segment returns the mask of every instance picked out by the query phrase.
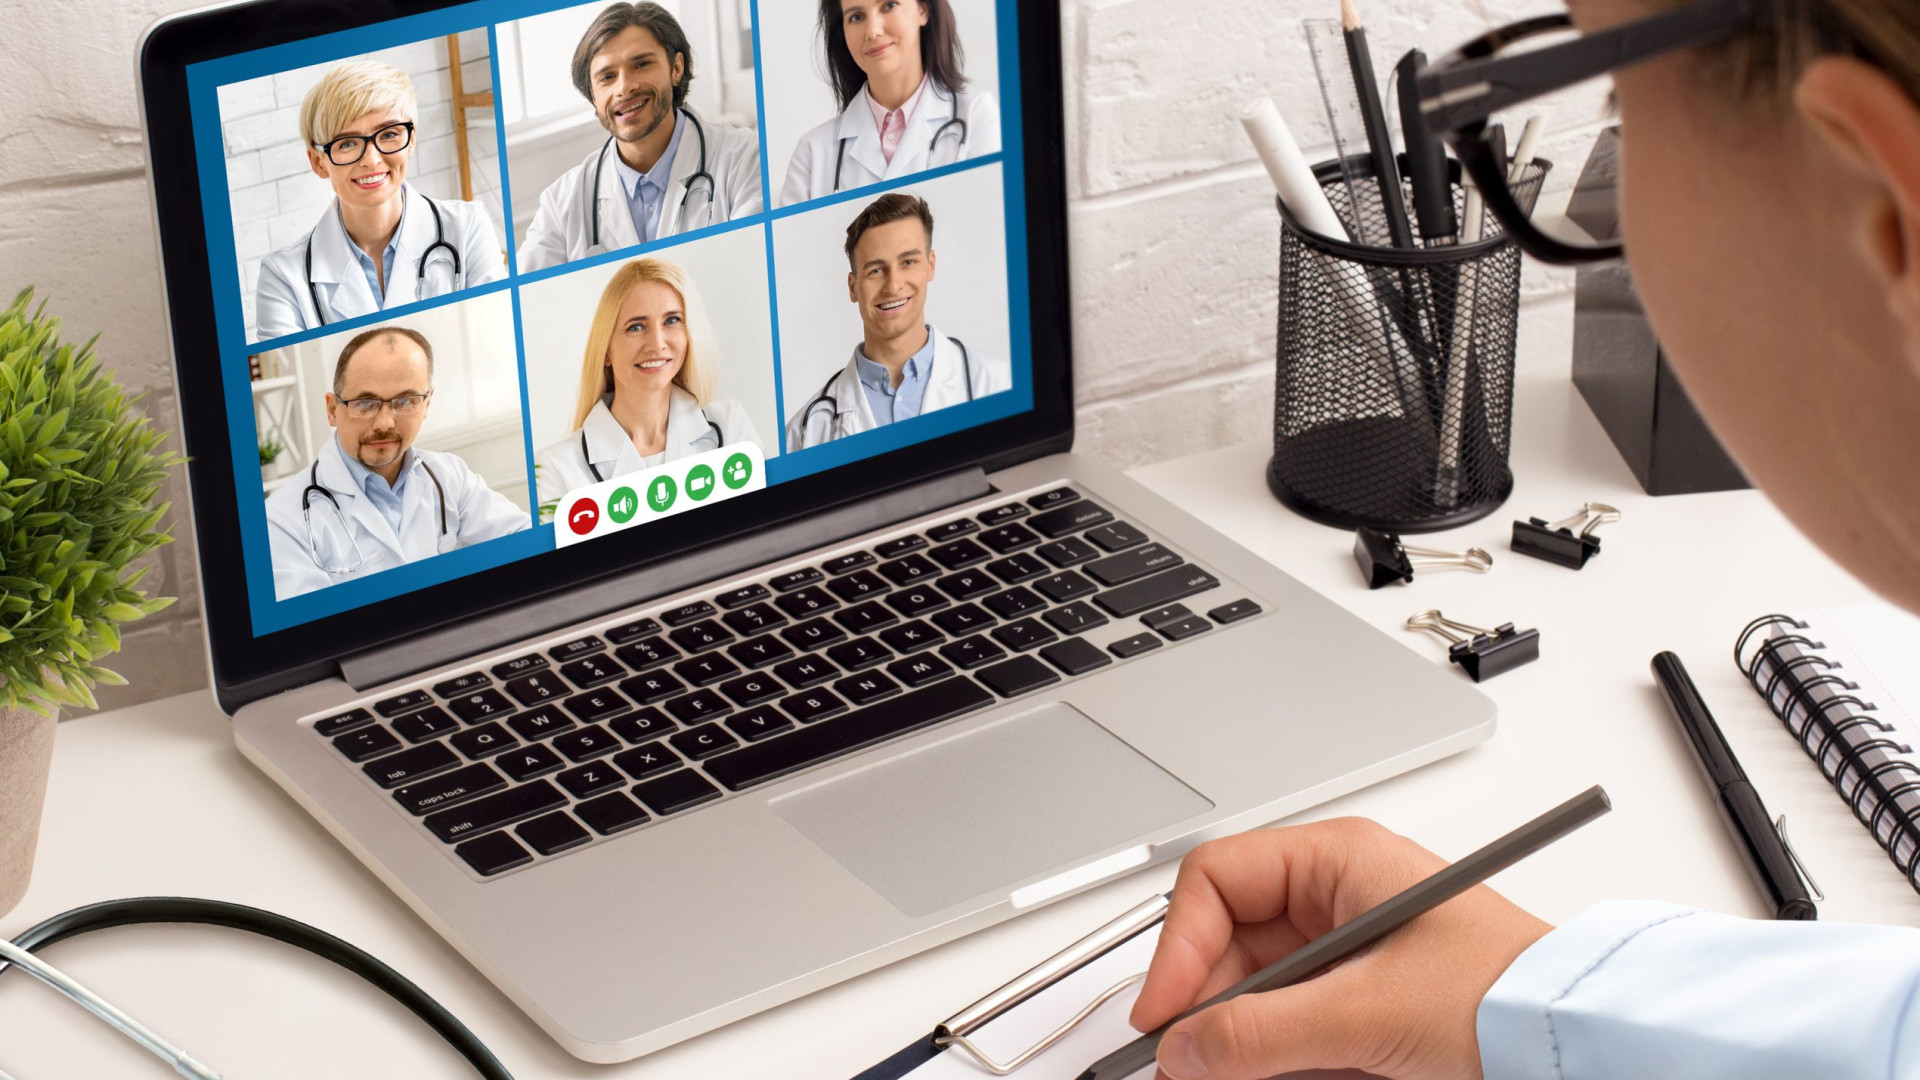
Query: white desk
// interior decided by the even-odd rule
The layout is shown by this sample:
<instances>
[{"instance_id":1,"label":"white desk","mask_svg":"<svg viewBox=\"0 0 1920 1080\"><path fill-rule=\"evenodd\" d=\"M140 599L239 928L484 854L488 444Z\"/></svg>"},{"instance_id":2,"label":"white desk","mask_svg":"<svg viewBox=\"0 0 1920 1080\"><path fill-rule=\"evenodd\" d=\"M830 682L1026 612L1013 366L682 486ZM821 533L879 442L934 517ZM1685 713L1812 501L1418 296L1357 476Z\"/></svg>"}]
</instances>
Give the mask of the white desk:
<instances>
[{"instance_id":1,"label":"white desk","mask_svg":"<svg viewBox=\"0 0 1920 1080\"><path fill-rule=\"evenodd\" d=\"M1484 746L1322 807L1311 816L1372 816L1455 858L1596 781L1616 802L1611 815L1495 879L1496 888L1550 920L1567 919L1603 897L1658 897L1755 917L1759 901L1647 669L1651 655L1666 647L1682 654L1772 810L1789 814L1793 839L1829 895L1823 918L1920 924L1920 902L1730 664L1729 647L1746 620L1761 613L1867 601L1871 594L1801 539L1762 496L1746 492L1654 500L1643 495L1564 376L1525 376L1518 390L1515 497L1491 519L1440 537L1440 546L1484 546L1497 557L1493 574L1425 573L1414 586L1365 591L1350 557L1351 536L1304 521L1276 504L1263 485L1267 448L1250 444L1139 470L1139 478L1443 667L1440 642L1398 628L1410 613L1433 606L1472 623L1514 622L1543 630L1543 659L1484 685L1500 707L1500 731ZM363 946L418 982L469 1024L519 1077L845 1080L1010 976L1172 881L1172 867L1142 873L631 1064L604 1068L571 1060L233 749L226 723L203 693L69 722L59 734L36 878L21 907L0 922L7 937L72 905L136 895L191 895L254 904L310 922ZM230 1078L455 1077L472 1074L412 1017L346 974L294 950L220 929L135 927L96 935L52 948L49 958ZM30 978L0 976L0 1068L21 1079L167 1076L158 1063ZM1626 520L1602 533L1606 550L1580 574L1510 554L1506 534L1516 516L1562 517L1590 498L1621 507ZM581 908L553 914L589 932L617 933L617 914Z\"/></svg>"}]
</instances>

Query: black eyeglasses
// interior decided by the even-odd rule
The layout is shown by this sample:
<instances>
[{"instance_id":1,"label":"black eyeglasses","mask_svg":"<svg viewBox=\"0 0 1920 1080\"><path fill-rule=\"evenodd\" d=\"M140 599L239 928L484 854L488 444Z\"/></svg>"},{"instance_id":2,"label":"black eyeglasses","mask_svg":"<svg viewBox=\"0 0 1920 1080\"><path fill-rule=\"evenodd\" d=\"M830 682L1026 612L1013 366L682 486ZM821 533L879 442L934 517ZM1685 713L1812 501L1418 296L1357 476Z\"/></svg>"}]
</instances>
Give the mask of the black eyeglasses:
<instances>
[{"instance_id":1,"label":"black eyeglasses","mask_svg":"<svg viewBox=\"0 0 1920 1080\"><path fill-rule=\"evenodd\" d=\"M1549 234L1538 227L1509 190L1505 166L1488 134L1492 115L1527 101L1567 89L1672 52L1729 39L1766 25L1766 5L1760 0L1704 0L1672 11L1559 43L1541 44L1544 37L1572 33L1573 21L1565 14L1532 18L1483 35L1417 73L1417 90L1429 126L1453 148L1494 216L1523 252L1544 262L1567 265L1619 259L1624 247L1617 239Z\"/></svg>"},{"instance_id":2,"label":"black eyeglasses","mask_svg":"<svg viewBox=\"0 0 1920 1080\"><path fill-rule=\"evenodd\" d=\"M374 145L384 156L397 153L410 145L415 125L409 121L390 124L380 129L371 136L348 135L338 137L324 144L316 144L315 149L320 150L335 166L348 166L356 163L364 157L368 144Z\"/></svg>"}]
</instances>

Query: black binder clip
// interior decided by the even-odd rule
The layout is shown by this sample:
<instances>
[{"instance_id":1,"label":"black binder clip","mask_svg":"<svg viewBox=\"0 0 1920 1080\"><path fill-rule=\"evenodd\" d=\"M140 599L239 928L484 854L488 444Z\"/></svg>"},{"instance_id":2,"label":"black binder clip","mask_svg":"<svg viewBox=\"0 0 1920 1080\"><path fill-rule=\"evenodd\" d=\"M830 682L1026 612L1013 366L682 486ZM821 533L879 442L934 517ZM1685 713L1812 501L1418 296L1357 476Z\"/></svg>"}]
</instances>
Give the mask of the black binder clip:
<instances>
[{"instance_id":1,"label":"black binder clip","mask_svg":"<svg viewBox=\"0 0 1920 1080\"><path fill-rule=\"evenodd\" d=\"M1490 630L1447 619L1437 610L1430 610L1409 618L1405 625L1408 630L1433 632L1449 642L1449 659L1462 666L1474 681L1481 682L1538 659L1540 635L1538 629L1517 630L1511 622Z\"/></svg>"},{"instance_id":2,"label":"black binder clip","mask_svg":"<svg viewBox=\"0 0 1920 1080\"><path fill-rule=\"evenodd\" d=\"M1580 571L1601 548L1600 540L1592 535L1598 527L1619 521L1622 515L1617 509L1595 502L1589 502L1575 515L1551 524L1540 518L1514 522L1511 545L1513 551ZM1577 535L1573 530L1575 526L1580 526Z\"/></svg>"},{"instance_id":3,"label":"black binder clip","mask_svg":"<svg viewBox=\"0 0 1920 1080\"><path fill-rule=\"evenodd\" d=\"M1474 548L1461 552L1447 552L1403 545L1397 535L1361 526L1357 531L1354 556L1370 589L1378 589L1390 584L1411 582L1416 569L1460 568L1483 574L1490 570L1493 560L1485 550Z\"/></svg>"}]
</instances>

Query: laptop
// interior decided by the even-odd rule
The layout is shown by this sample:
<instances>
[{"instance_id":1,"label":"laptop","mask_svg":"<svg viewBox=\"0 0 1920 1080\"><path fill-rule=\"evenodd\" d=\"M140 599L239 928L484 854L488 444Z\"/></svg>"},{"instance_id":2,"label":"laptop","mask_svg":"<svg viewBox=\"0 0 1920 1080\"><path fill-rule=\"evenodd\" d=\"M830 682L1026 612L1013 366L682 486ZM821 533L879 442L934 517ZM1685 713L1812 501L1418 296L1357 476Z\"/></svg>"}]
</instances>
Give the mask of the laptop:
<instances>
[{"instance_id":1,"label":"laptop","mask_svg":"<svg viewBox=\"0 0 1920 1080\"><path fill-rule=\"evenodd\" d=\"M834 87L829 60L853 56L898 87L876 58L914 37L873 4L823 34L813 5L686 1L629 8L535 0L260 0L166 18L147 33L139 63L214 688L240 750L568 1052L596 1063L632 1059L1453 753L1491 736L1495 709L1485 697L1095 458L1075 453L1059 7L1029 0L938 0L919 45L927 71L915 98Z\"/></svg>"}]
</instances>

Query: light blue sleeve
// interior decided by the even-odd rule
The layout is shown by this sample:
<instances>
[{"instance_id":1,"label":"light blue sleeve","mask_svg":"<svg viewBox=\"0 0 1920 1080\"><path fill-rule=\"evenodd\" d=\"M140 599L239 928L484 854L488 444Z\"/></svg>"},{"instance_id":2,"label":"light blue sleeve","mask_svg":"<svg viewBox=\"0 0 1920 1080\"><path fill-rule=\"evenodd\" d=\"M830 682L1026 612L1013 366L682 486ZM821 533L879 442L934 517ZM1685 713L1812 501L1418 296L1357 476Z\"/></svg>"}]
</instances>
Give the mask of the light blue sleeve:
<instances>
[{"instance_id":1,"label":"light blue sleeve","mask_svg":"<svg viewBox=\"0 0 1920 1080\"><path fill-rule=\"evenodd\" d=\"M1485 1080L1643 1080L1650 1077L1685 1077L1689 1080L1858 1080L1920 1077L1920 929L1835 923L1752 921L1655 902L1605 902L1547 935L1515 961L1482 1001L1476 1022Z\"/></svg>"}]
</instances>

